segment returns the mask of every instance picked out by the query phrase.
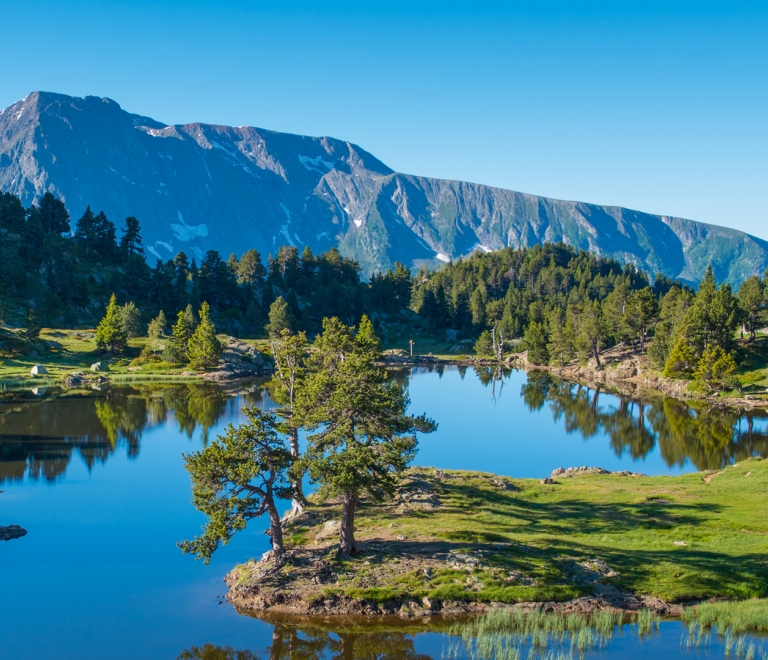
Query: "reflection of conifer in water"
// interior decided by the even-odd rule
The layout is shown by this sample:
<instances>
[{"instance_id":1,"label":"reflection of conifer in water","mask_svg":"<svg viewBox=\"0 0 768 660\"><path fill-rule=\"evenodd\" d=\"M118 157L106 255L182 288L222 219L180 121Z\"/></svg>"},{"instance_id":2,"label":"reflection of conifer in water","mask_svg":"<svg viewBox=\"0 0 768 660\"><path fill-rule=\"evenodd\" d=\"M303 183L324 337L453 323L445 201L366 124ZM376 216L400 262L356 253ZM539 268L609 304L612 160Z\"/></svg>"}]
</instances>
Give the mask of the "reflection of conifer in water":
<instances>
[{"instance_id":1,"label":"reflection of conifer in water","mask_svg":"<svg viewBox=\"0 0 768 660\"><path fill-rule=\"evenodd\" d=\"M222 647L216 646L210 643L206 643L201 647L194 647L185 650L179 655L177 660L259 660L260 656L252 653L246 650L236 650L230 647Z\"/></svg>"},{"instance_id":2,"label":"reflection of conifer in water","mask_svg":"<svg viewBox=\"0 0 768 660\"><path fill-rule=\"evenodd\" d=\"M103 426L112 449L115 450L121 437L126 441L128 448L128 455L133 458L138 457L141 435L147 420L146 405L143 399L124 395L106 397L95 401L95 410L97 418Z\"/></svg>"},{"instance_id":3,"label":"reflection of conifer in water","mask_svg":"<svg viewBox=\"0 0 768 660\"><path fill-rule=\"evenodd\" d=\"M646 457L654 448L656 444L656 439L653 433L645 427L645 406L641 403L621 397L619 408L615 411L602 415L602 422L603 426L611 438L611 445L616 455L621 456L626 450L634 460ZM636 408L638 412L636 419L634 414Z\"/></svg>"},{"instance_id":4,"label":"reflection of conifer in water","mask_svg":"<svg viewBox=\"0 0 768 660\"><path fill-rule=\"evenodd\" d=\"M273 630L272 643L269 649L269 660L319 660L323 658L332 658L340 660L429 660L430 656L416 653L412 636L404 633L385 631L357 632L324 630L317 628L303 628L277 624Z\"/></svg>"},{"instance_id":5,"label":"reflection of conifer in water","mask_svg":"<svg viewBox=\"0 0 768 660\"><path fill-rule=\"evenodd\" d=\"M667 466L683 466L688 460L699 470L720 469L726 465L755 455L768 456L768 437L764 432L754 431L754 416L764 416L761 412L751 411L746 416L734 409L695 409L676 399L659 398L646 402L620 396L617 408L600 409L600 389L591 390L583 386L553 379L550 375L531 372L520 391L527 408L536 412L548 404L556 421L562 420L567 433L579 432L585 440L602 432L609 435L613 451L618 457L627 452L635 460L646 457L657 445Z\"/></svg>"}]
</instances>

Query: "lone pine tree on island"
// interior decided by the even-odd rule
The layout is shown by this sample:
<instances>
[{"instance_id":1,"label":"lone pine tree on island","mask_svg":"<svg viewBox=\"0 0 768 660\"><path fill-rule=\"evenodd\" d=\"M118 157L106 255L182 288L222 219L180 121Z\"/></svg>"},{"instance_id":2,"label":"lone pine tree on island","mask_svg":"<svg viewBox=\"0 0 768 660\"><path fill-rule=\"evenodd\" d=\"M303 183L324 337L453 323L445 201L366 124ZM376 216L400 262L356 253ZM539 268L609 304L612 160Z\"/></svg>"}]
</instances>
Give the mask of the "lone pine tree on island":
<instances>
[{"instance_id":1,"label":"lone pine tree on island","mask_svg":"<svg viewBox=\"0 0 768 660\"><path fill-rule=\"evenodd\" d=\"M387 378L386 371L373 365L380 348L370 320L364 316L357 331L334 318L324 320L322 335L317 338L308 377L298 396L297 406L302 423L309 432L305 457L311 481L320 485L319 496L341 499L342 506L339 549L343 556L357 551L354 535L355 512L362 496L366 496L373 502L381 501L393 497L399 476L415 456L417 444L416 432L429 433L437 429L435 422L422 415L417 417L405 415L409 400L403 387Z\"/></svg>"},{"instance_id":2,"label":"lone pine tree on island","mask_svg":"<svg viewBox=\"0 0 768 660\"><path fill-rule=\"evenodd\" d=\"M357 552L354 535L355 512L362 496L378 503L394 495L398 478L416 454L416 432L432 433L438 426L425 416L405 415L409 400L403 386L388 379L386 372L373 364L381 348L370 321L364 316L357 331L335 318L324 320L324 331L316 338L312 357L293 382L298 383L293 410L280 416L245 407L246 423L236 428L230 425L225 435L200 452L185 456L185 463L191 477L194 505L209 517L202 537L180 543L181 549L207 561L220 543L227 543L233 534L245 527L248 520L268 513L274 553L279 558L283 552L282 534L275 498L295 498L300 494L295 485L308 470L311 481L319 485L318 498L339 498L343 506L338 549L343 556ZM286 361L298 360L304 351L304 338L282 334L283 347L276 349L287 383L291 383ZM301 457L289 439L300 426L309 431L307 452ZM282 385L284 398L290 398L290 386Z\"/></svg>"}]
</instances>

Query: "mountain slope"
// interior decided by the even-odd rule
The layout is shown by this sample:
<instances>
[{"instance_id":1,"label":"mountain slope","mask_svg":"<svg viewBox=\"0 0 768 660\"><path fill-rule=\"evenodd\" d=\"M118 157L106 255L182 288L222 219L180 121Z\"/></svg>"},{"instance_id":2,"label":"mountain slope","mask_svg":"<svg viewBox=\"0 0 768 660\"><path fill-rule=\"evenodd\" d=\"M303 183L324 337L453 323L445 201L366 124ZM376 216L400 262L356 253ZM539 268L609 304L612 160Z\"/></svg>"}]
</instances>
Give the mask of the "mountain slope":
<instances>
[{"instance_id":1,"label":"mountain slope","mask_svg":"<svg viewBox=\"0 0 768 660\"><path fill-rule=\"evenodd\" d=\"M253 246L266 255L285 243L320 251L334 246L359 261L367 273L390 266L396 260L412 266L431 265L481 249L527 246L543 241L561 241L689 281L697 281L711 261L719 278L736 283L768 268L768 242L731 229L620 208L551 199L470 183L398 174L356 145L335 139L307 137L252 128L194 124L167 126L150 118L124 112L115 101L94 97L78 98L38 91L0 113L0 189L19 194L27 205L49 190L64 198L75 219L88 205L103 211L119 226L128 214L139 218L150 254L167 260L180 250L199 257L210 248L227 255Z\"/></svg>"}]
</instances>

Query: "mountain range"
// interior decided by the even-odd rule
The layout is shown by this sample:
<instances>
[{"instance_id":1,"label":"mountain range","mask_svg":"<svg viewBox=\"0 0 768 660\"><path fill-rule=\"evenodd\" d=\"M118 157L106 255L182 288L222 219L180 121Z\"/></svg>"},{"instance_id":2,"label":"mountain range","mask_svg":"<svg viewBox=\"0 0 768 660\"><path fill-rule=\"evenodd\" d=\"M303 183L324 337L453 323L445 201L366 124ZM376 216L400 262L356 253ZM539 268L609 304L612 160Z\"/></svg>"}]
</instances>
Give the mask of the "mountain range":
<instances>
[{"instance_id":1,"label":"mountain range","mask_svg":"<svg viewBox=\"0 0 768 660\"><path fill-rule=\"evenodd\" d=\"M343 255L356 259L368 275L399 261L412 267L435 266L480 250L485 251L559 241L694 284L711 263L718 278L736 284L768 268L768 242L737 230L675 217L655 215L623 208L552 199L478 184L397 173L355 144L328 137L309 137L255 128L204 124L166 125L151 118L127 112L111 99L92 96L82 98L38 91L0 112L0 191L16 193L29 205L49 191L65 200L74 220L90 205L95 212L102 210L120 227L127 216L139 217L149 258L169 259L181 250L199 259L210 248L226 255L254 247L266 256L286 244L321 252L336 245Z\"/></svg>"}]
</instances>

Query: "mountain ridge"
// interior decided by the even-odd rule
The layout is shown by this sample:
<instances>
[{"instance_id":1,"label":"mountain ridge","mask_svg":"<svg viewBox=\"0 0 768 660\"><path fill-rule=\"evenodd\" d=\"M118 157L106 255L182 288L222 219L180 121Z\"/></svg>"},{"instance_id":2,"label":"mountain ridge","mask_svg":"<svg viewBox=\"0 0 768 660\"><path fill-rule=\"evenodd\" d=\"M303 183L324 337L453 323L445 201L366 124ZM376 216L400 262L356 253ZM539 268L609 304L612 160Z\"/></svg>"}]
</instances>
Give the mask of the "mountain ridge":
<instances>
[{"instance_id":1,"label":"mountain ridge","mask_svg":"<svg viewBox=\"0 0 768 660\"><path fill-rule=\"evenodd\" d=\"M485 185L396 172L357 144L329 137L312 137L247 126L235 127L201 123L167 125L145 116L127 112L111 99L89 96L82 98L37 91L0 112L0 190L17 194L29 205L49 190L64 199L76 219L89 204L119 223L129 214L139 218L149 254L166 260L182 249L199 258L210 248L226 254L254 247L264 254L274 253L281 244L308 245L316 252L336 246L345 255L357 260L368 274L400 261L412 267L431 266L481 250L528 246L542 241L560 241L694 284L711 262L719 279L737 283L768 268L768 241L726 227L624 208L543 197Z\"/></svg>"}]
</instances>

